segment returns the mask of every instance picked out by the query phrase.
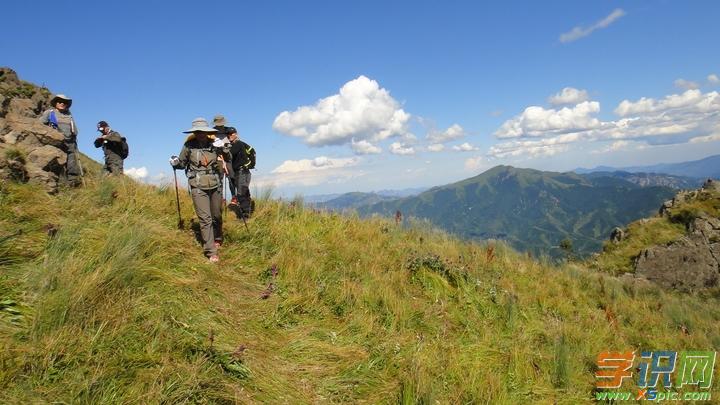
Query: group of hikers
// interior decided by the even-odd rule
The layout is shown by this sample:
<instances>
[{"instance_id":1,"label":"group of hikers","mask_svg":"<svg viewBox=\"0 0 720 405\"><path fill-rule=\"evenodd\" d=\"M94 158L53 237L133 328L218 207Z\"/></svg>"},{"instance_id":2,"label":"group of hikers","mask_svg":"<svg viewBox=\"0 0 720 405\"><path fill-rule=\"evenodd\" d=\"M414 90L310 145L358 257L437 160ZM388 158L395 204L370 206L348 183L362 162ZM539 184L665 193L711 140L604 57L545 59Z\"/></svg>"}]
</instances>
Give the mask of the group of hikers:
<instances>
[{"instance_id":1,"label":"group of hikers","mask_svg":"<svg viewBox=\"0 0 720 405\"><path fill-rule=\"evenodd\" d=\"M204 118L197 118L192 121L191 128L182 132L188 134L179 155L170 157L170 163L174 170L183 169L186 174L195 211L199 220L200 232L205 256L213 263L219 262L218 251L223 242L222 218L223 194L223 185L226 178L232 197L228 206L243 222L250 216L254 208L250 193L251 169L255 169L256 157L254 149L246 143L240 140L236 128L228 126L224 116L218 115L213 118L214 127L210 127ZM40 122L56 129L64 135L65 150L67 154L65 173L68 184L74 187L80 186L84 175L78 154L77 138L78 130L70 110L73 100L61 93L51 98L51 107L41 115ZM126 138L114 131L105 120L97 122L97 131L101 134L94 140L94 147L103 149L104 157L103 172L108 175L122 175L124 160L128 157L129 149Z\"/></svg>"}]
</instances>

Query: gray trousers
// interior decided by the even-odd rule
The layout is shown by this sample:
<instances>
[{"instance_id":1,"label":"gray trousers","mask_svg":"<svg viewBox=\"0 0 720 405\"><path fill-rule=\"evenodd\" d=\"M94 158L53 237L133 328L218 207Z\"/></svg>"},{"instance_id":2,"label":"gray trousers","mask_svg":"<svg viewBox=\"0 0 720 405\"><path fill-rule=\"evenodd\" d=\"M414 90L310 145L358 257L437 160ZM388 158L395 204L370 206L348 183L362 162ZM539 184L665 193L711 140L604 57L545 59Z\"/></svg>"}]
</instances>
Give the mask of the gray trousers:
<instances>
[{"instance_id":1,"label":"gray trousers","mask_svg":"<svg viewBox=\"0 0 720 405\"><path fill-rule=\"evenodd\" d=\"M211 190L204 190L193 187L191 190L191 195L196 213L198 217L200 226L200 232L203 243L204 252L207 257L217 254L217 249L214 244L215 240L220 242L223 240L222 227L222 191L219 187Z\"/></svg>"},{"instance_id":2,"label":"gray trousers","mask_svg":"<svg viewBox=\"0 0 720 405\"><path fill-rule=\"evenodd\" d=\"M103 168L105 174L123 175L123 160L120 156L116 155L109 155L105 157L105 164Z\"/></svg>"}]
</instances>

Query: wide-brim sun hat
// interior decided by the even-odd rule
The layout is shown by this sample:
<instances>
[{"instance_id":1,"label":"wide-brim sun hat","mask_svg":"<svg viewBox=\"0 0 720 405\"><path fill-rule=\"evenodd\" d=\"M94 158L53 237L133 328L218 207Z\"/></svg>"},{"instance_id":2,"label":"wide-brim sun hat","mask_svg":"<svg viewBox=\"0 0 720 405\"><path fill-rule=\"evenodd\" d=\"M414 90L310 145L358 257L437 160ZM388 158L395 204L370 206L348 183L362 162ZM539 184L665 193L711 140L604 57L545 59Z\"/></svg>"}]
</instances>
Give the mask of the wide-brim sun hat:
<instances>
[{"instance_id":1,"label":"wide-brim sun hat","mask_svg":"<svg viewBox=\"0 0 720 405\"><path fill-rule=\"evenodd\" d=\"M217 132L217 130L209 126L207 122L204 118L200 118L193 119L191 129L182 132L184 133L205 132L213 133Z\"/></svg>"},{"instance_id":2,"label":"wide-brim sun hat","mask_svg":"<svg viewBox=\"0 0 720 405\"><path fill-rule=\"evenodd\" d=\"M213 118L213 122L215 126L223 126L226 124L226 120L224 116L222 115L217 115Z\"/></svg>"},{"instance_id":3,"label":"wide-brim sun hat","mask_svg":"<svg viewBox=\"0 0 720 405\"><path fill-rule=\"evenodd\" d=\"M50 104L54 107L58 100L62 100L66 102L68 109L72 104L72 99L71 99L63 94L56 94L51 100Z\"/></svg>"}]
</instances>

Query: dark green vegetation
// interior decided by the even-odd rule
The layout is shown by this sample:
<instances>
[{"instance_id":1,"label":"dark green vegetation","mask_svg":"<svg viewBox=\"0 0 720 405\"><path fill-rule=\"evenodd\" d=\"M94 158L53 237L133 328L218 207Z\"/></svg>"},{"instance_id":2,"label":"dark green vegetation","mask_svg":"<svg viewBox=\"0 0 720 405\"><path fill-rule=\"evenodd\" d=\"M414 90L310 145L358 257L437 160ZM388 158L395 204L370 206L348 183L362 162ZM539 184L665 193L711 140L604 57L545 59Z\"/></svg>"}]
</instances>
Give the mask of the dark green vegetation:
<instances>
[{"instance_id":1,"label":"dark green vegetation","mask_svg":"<svg viewBox=\"0 0 720 405\"><path fill-rule=\"evenodd\" d=\"M652 286L641 286L575 265L552 266L515 253L502 244L463 243L439 231L399 227L389 221L320 213L261 197L247 233L240 221L229 220L220 266L208 264L190 230L176 230L174 190L137 184L127 179L88 179L87 188L64 190L52 197L30 185L3 183L0 194L0 403L356 403L540 403L579 404L593 399L595 358L603 350L712 350L720 345L720 306L714 297L679 296ZM187 222L192 215L188 197L182 194L183 215ZM97 165L83 162L88 171L97 174Z\"/></svg>"},{"instance_id":2,"label":"dark green vegetation","mask_svg":"<svg viewBox=\"0 0 720 405\"><path fill-rule=\"evenodd\" d=\"M668 187L643 187L619 178L608 176L587 178L573 173L557 173L515 168L508 166L498 166L475 177L456 183L431 189L417 196L359 207L358 211L363 215L377 213L390 217L399 209L404 215L428 219L434 225L465 238L476 239L498 239L507 241L517 250L559 257L564 255L558 244L566 238L571 241L575 253L581 256L599 250L613 228L656 213L663 201L673 196L675 191Z\"/></svg>"}]
</instances>

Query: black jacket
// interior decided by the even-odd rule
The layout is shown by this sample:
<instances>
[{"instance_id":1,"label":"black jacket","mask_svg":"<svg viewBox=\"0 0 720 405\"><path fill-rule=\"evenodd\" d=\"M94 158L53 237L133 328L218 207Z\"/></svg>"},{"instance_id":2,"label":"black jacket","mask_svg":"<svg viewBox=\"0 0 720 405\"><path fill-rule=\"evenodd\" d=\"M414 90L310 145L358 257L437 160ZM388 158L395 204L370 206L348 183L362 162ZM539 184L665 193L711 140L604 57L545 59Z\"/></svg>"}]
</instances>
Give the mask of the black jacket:
<instances>
[{"instance_id":1,"label":"black jacket","mask_svg":"<svg viewBox=\"0 0 720 405\"><path fill-rule=\"evenodd\" d=\"M118 132L111 130L107 135L105 139L98 137L94 142L94 146L98 148L102 147L104 152L105 157L116 157L121 158L122 150L122 136Z\"/></svg>"},{"instance_id":2,"label":"black jacket","mask_svg":"<svg viewBox=\"0 0 720 405\"><path fill-rule=\"evenodd\" d=\"M230 153L232 156L232 167L235 172L248 171L255 166L255 155L251 146L244 142L237 139L235 142L231 144Z\"/></svg>"}]
</instances>

